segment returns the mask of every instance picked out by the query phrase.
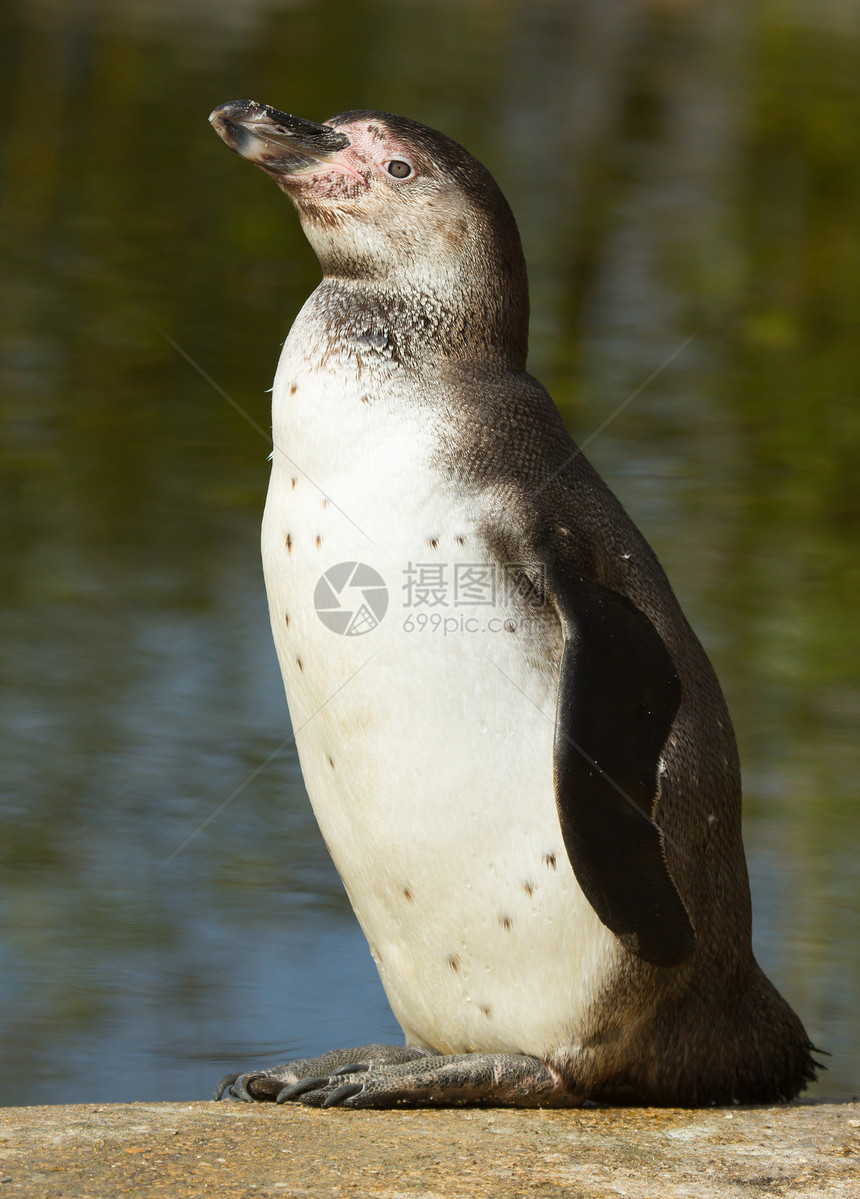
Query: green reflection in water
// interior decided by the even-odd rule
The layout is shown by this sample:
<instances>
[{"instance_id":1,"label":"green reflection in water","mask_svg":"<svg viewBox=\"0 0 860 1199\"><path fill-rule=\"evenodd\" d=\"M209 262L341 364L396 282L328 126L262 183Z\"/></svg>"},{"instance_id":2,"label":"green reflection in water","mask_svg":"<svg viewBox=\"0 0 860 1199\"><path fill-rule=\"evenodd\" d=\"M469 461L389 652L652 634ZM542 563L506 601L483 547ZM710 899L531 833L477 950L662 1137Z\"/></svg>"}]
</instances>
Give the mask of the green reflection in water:
<instances>
[{"instance_id":1,"label":"green reflection in water","mask_svg":"<svg viewBox=\"0 0 860 1199\"><path fill-rule=\"evenodd\" d=\"M14 1103L57 1095L92 1099L91 1061L109 1046L127 1080L112 1095L167 1094L158 1047L177 1046L176 1093L201 1094L189 1062L244 1039L257 1044L280 1035L326 1044L325 1028L286 1029L294 1006L250 1029L242 1011L264 988L235 995L226 981L247 943L269 944L306 926L310 908L349 931L345 902L307 812L294 754L288 749L166 868L163 861L286 737L286 714L268 637L255 543L266 480L267 443L168 344L166 332L264 429L279 342L319 273L291 211L274 186L224 152L205 122L210 108L226 99L251 95L316 119L364 104L402 112L447 130L487 162L510 196L523 232L533 285L532 369L551 387L576 435L584 439L696 330L698 335L588 448L651 539L719 669L738 728L747 785L746 828L761 959L833 1060L818 1093L843 1096L860 1086L858 820L857 556L860 359L860 85L856 71L859 32L843 5L564 3L296 3L92 5L32 2L9 5L0 17L2 310L0 383L4 660L0 707L7 746L2 812L4 1048Z\"/></svg>"}]
</instances>

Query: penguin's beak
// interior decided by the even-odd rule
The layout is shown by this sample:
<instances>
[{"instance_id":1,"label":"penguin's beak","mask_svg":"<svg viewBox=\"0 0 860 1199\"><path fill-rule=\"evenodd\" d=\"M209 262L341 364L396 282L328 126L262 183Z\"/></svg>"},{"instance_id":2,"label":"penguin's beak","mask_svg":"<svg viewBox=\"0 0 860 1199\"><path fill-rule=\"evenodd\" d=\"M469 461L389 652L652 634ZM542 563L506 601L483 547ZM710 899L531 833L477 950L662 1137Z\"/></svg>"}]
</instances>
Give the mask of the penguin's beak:
<instances>
[{"instance_id":1,"label":"penguin's beak","mask_svg":"<svg viewBox=\"0 0 860 1199\"><path fill-rule=\"evenodd\" d=\"M318 170L320 165L332 161L339 152L351 143L347 137L329 127L287 114L255 101L239 100L222 104L210 114L209 120L216 132L231 149L271 174L277 176L295 175Z\"/></svg>"}]
</instances>

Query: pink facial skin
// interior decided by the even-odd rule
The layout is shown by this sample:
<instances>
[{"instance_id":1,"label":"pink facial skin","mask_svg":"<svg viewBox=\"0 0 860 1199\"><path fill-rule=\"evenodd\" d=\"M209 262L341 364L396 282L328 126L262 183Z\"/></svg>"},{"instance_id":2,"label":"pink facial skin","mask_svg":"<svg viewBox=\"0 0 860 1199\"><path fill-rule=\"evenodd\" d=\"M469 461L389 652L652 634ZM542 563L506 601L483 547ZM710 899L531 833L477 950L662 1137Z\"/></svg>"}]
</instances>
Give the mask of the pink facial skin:
<instances>
[{"instance_id":1,"label":"pink facial skin","mask_svg":"<svg viewBox=\"0 0 860 1199\"><path fill-rule=\"evenodd\" d=\"M350 144L330 159L287 176L280 176L274 171L269 171L287 191L298 193L309 189L317 199L355 199L370 185L373 178L378 177L394 188L409 187L420 177L421 171L414 154L380 125L355 122L330 126L349 138ZM391 162L407 164L410 172L406 177L396 177L387 169Z\"/></svg>"}]
</instances>

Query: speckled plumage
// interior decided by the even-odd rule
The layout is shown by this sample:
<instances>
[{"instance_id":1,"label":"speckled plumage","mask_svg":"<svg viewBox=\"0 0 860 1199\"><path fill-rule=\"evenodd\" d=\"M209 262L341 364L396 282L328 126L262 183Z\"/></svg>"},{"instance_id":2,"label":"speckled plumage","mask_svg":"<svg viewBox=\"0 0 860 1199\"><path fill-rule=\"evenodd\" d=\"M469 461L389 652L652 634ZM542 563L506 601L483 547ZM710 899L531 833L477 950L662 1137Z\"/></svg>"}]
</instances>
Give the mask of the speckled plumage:
<instances>
[{"instance_id":1,"label":"speckled plumage","mask_svg":"<svg viewBox=\"0 0 860 1199\"><path fill-rule=\"evenodd\" d=\"M740 781L733 732L718 683L652 552L622 508L571 441L549 396L525 371L528 311L525 270L514 218L490 175L455 142L413 122L379 113L353 111L316 127L246 101L212 114L220 136L271 175L293 201L325 273L284 344L273 394L273 470L263 527L263 554L272 626L308 793L410 1048L365 1047L224 1080L218 1094L354 1107L475 1102L537 1106L607 1100L677 1104L771 1100L794 1095L814 1073L808 1040L796 1017L760 972L751 952L749 891L740 833ZM472 627L417 631L402 598L405 574L417 564L451 571L473 567L516 581ZM343 562L366 562L381 574L391 594L391 610L368 636L336 636L313 609L314 586L324 570Z\"/></svg>"}]
</instances>

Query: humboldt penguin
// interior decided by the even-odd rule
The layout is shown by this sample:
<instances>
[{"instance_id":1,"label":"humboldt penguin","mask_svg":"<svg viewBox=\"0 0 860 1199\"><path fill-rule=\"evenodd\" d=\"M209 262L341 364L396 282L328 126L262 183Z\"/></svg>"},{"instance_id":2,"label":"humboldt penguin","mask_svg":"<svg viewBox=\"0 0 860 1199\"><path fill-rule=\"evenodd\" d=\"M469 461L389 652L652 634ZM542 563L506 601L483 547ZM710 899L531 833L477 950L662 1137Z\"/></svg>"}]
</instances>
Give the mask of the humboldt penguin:
<instances>
[{"instance_id":1,"label":"humboldt penguin","mask_svg":"<svg viewBox=\"0 0 860 1199\"><path fill-rule=\"evenodd\" d=\"M215 1096L351 1108L468 1104L558 1108L591 1102L684 1105L768 1102L792 1098L815 1076L811 1044L798 1018L765 977L752 954L750 894L742 842L739 766L732 726L717 679L653 552L620 504L571 439L549 394L526 370L529 305L525 263L513 214L490 173L455 141L417 122L379 111L349 111L319 125L249 100L217 107L209 120L227 145L270 175L292 202L324 273L284 343L273 388L273 458L262 532L262 551L271 622L303 775L318 823L370 948L406 1045L367 1045L226 1076Z\"/></svg>"}]
</instances>

